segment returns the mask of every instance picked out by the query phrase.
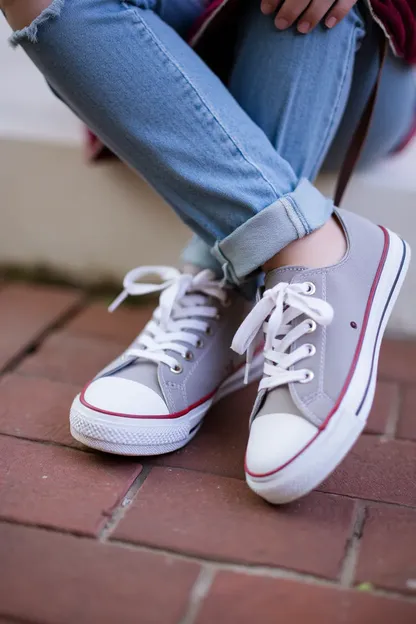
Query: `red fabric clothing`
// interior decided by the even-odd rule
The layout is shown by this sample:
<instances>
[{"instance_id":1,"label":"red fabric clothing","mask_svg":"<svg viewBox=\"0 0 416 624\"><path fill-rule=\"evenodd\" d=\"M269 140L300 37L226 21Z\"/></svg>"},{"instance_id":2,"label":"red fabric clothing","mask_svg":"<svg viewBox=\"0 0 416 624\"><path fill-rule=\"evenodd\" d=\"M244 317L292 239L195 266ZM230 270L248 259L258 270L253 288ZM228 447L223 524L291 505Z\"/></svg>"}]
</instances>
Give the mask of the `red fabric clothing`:
<instances>
[{"instance_id":1,"label":"red fabric clothing","mask_svg":"<svg viewBox=\"0 0 416 624\"><path fill-rule=\"evenodd\" d=\"M396 54L412 64L416 64L416 0L369 0L369 5L373 16L389 38L393 49Z\"/></svg>"}]
</instances>

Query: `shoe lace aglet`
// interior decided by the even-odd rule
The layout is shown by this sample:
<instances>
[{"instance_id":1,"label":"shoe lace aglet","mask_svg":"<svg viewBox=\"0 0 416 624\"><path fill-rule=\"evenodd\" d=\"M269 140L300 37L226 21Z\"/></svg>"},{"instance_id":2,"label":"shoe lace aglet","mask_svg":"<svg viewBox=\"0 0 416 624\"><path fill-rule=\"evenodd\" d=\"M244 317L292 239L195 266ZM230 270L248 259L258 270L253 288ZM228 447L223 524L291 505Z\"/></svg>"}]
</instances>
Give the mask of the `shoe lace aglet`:
<instances>
[{"instance_id":1,"label":"shoe lace aglet","mask_svg":"<svg viewBox=\"0 0 416 624\"><path fill-rule=\"evenodd\" d=\"M249 382L249 377L254 351L254 346L252 342L248 348L246 354L246 360L244 376L244 383L246 386Z\"/></svg>"},{"instance_id":2,"label":"shoe lace aglet","mask_svg":"<svg viewBox=\"0 0 416 624\"><path fill-rule=\"evenodd\" d=\"M246 362L245 366L244 379L244 383L246 386L249 382L249 376L251 364L248 362Z\"/></svg>"},{"instance_id":3,"label":"shoe lace aglet","mask_svg":"<svg viewBox=\"0 0 416 624\"><path fill-rule=\"evenodd\" d=\"M127 290L123 290L113 301L108 307L108 311L111 313L113 312L125 301L129 294Z\"/></svg>"}]
</instances>

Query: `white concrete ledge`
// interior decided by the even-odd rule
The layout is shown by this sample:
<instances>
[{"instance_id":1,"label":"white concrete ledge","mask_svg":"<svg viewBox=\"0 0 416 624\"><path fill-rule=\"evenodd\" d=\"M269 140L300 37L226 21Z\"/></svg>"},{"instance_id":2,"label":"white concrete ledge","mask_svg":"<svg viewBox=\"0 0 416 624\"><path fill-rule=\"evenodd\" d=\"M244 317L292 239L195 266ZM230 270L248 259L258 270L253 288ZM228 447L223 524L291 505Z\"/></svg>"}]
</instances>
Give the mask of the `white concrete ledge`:
<instances>
[{"instance_id":1,"label":"white concrete ledge","mask_svg":"<svg viewBox=\"0 0 416 624\"><path fill-rule=\"evenodd\" d=\"M0 183L2 224L0 230L0 266L34 267L39 266L51 269L68 280L85 284L107 282L119 283L127 269L142 264L169 264L177 262L178 251L190 235L176 216L146 183L120 163L87 164L80 149L55 145L13 141L0 141Z\"/></svg>"},{"instance_id":2,"label":"white concrete ledge","mask_svg":"<svg viewBox=\"0 0 416 624\"><path fill-rule=\"evenodd\" d=\"M46 268L72 282L94 284L111 281L118 284L127 270L141 264L177 264L180 250L189 236L188 230L148 185L120 163L104 163L92 166L85 162L80 148L7 140L0 141L0 179L1 199L0 266L13 266L28 269L38 266ZM416 144L406 153L365 174L356 175L349 188L344 206L387 226L404 236L416 250ZM415 300L413 294L416 288L416 269L412 268L389 329L397 334L416 334ZM334 181L332 177L321 177L318 185L330 195Z\"/></svg>"}]
</instances>

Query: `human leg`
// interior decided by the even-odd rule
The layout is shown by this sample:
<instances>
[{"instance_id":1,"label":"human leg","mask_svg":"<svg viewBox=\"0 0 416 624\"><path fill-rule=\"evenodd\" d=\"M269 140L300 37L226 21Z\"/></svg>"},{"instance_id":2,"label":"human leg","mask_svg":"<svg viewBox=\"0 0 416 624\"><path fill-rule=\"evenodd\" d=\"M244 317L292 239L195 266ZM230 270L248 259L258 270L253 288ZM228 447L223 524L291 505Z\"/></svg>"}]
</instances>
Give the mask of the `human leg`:
<instances>
[{"instance_id":1,"label":"human leg","mask_svg":"<svg viewBox=\"0 0 416 624\"><path fill-rule=\"evenodd\" d=\"M71 415L71 425L75 437L93 447L124 454L141 454L166 452L182 446L195 434L205 413L213 401L242 384L242 371L238 370L241 358L229 351L230 339L244 316L247 304L241 296L225 287L207 271L179 273L156 268L156 273L166 280L160 302L152 320L129 348L85 389L82 395L75 400ZM125 18L136 39L136 8L116 2L98 3L84 2L73 9L80 9L86 21L78 23L78 14L70 14L83 29L71 41L71 45L79 46L89 19L92 33L95 18L100 23L115 19L117 27ZM185 89L180 98L190 97L194 119L201 112L201 124L208 115L209 130L214 132L218 124L221 136L215 139L211 151L217 150L225 158L246 162L244 155L229 136L214 114L211 119L209 106L204 106L204 100L184 75ZM63 16L65 3L55 2L29 30L21 34L29 47L37 48L48 27ZM181 144L184 133L191 132L191 123L181 124L182 111L176 110L177 149L167 141L165 151L182 163L201 156L197 149L183 158L186 148ZM123 85L130 98L130 108L120 92L114 93L114 85L107 83L108 97L121 97L120 108L133 116L132 108L143 85L130 92L129 85ZM72 95L77 77L72 75L71 87L60 90L46 70L45 75L62 98L77 112ZM172 61L171 83L161 95L161 106L172 97L181 69ZM68 31L56 33L55 45L48 43L51 49L63 53L62 46ZM154 139L149 139L149 148L154 148L154 142L164 141L162 122ZM160 20L161 24L187 53L188 47ZM182 31L186 30L185 21L175 12L175 27ZM76 64L83 56L78 49L66 51ZM174 178L182 178L168 157L168 169ZM204 180L197 180L201 173L192 169L190 177L195 173L195 188L204 185ZM70 70L72 64L63 62L59 73L59 83L64 69ZM141 69L137 56L135 64L127 63L129 70ZM134 279L153 270L148 268L134 273ZM127 279L131 293L136 293L130 274ZM207 174L208 196L214 183ZM164 121L166 129L176 120L171 117ZM184 201L192 205L192 188ZM259 170L259 177L269 190L269 184ZM150 74L146 84L150 89L154 76ZM257 165L247 161L248 168L257 171ZM93 106L100 107L100 101L95 98ZM109 79L105 70L101 76L103 80ZM152 11L143 9L147 19ZM57 59L53 56L49 60L54 66ZM213 76L211 89L218 84ZM145 111L151 116L150 102ZM228 201L222 189L223 202ZM114 123L120 123L116 113ZM141 121L146 131L146 119ZM111 43L111 50L118 47Z\"/></svg>"},{"instance_id":2,"label":"human leg","mask_svg":"<svg viewBox=\"0 0 416 624\"><path fill-rule=\"evenodd\" d=\"M153 0L122 3L115 0L73 0L69 2L55 0L51 7L59 8L59 14L14 35L14 41L21 43L56 91L71 107L114 151L147 178L178 212L183 220L211 246L234 234L233 241L246 237L247 226L251 232L252 248L238 253L233 265L222 251L219 255L229 278L237 282L256 269L278 250L294 239L302 236L322 225L332 211L332 204L306 182L298 187L298 180L288 163L278 155L260 129L241 109L223 85L183 41L152 9L156 6ZM261 245L253 244L261 229ZM303 207L314 216L311 222L304 213ZM235 233L242 223L246 226L243 231Z\"/></svg>"}]
</instances>

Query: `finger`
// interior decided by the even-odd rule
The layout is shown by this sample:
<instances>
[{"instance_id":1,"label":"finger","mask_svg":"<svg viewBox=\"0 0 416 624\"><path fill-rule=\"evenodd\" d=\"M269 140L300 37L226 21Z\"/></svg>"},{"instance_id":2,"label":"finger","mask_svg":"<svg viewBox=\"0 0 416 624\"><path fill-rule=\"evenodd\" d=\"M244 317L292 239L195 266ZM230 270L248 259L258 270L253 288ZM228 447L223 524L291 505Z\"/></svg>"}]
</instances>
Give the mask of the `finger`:
<instances>
[{"instance_id":1,"label":"finger","mask_svg":"<svg viewBox=\"0 0 416 624\"><path fill-rule=\"evenodd\" d=\"M263 14L267 15L272 13L276 11L280 0L262 0L261 3L261 7L260 7Z\"/></svg>"},{"instance_id":2,"label":"finger","mask_svg":"<svg viewBox=\"0 0 416 624\"><path fill-rule=\"evenodd\" d=\"M307 9L302 15L297 26L297 30L302 33L305 34L311 31L324 17L328 12L335 0L312 0Z\"/></svg>"},{"instance_id":3,"label":"finger","mask_svg":"<svg viewBox=\"0 0 416 624\"><path fill-rule=\"evenodd\" d=\"M325 24L328 28L332 28L344 18L350 11L352 7L356 4L357 0L338 0L331 10L329 11L327 16L325 20Z\"/></svg>"},{"instance_id":4,"label":"finger","mask_svg":"<svg viewBox=\"0 0 416 624\"><path fill-rule=\"evenodd\" d=\"M275 24L278 29L282 30L287 28L293 24L303 12L309 4L309 0L285 0L282 6L277 13L275 20Z\"/></svg>"}]
</instances>

